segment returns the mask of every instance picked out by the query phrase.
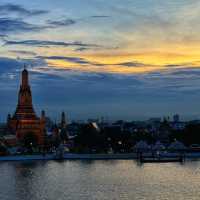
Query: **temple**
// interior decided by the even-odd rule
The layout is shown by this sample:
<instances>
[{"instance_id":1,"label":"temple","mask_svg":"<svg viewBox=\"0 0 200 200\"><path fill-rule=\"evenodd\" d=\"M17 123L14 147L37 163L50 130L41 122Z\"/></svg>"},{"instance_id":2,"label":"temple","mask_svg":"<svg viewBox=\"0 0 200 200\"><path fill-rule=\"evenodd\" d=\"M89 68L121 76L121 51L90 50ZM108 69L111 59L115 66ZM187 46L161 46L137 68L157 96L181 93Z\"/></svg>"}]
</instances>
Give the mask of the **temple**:
<instances>
[{"instance_id":1,"label":"temple","mask_svg":"<svg viewBox=\"0 0 200 200\"><path fill-rule=\"evenodd\" d=\"M18 102L16 110L13 116L9 115L7 120L8 126L8 127L12 133L16 135L16 137L17 143L22 144L26 139L27 138L32 138L37 145L43 145L44 141L45 123L45 115L44 111L42 112L41 117L41 118L37 117L32 104L32 96L31 89L29 83L29 76L27 69L24 68L23 72L22 70L22 75L19 93L18 94Z\"/></svg>"}]
</instances>

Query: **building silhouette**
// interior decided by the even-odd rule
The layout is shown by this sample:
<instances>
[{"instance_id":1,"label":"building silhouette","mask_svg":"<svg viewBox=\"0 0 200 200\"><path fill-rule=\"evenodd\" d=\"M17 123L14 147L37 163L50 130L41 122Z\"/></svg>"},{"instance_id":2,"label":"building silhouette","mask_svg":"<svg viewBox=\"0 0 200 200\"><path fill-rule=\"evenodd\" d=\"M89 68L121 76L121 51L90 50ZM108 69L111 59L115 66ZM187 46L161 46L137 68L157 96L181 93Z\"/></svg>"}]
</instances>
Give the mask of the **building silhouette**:
<instances>
[{"instance_id":1,"label":"building silhouette","mask_svg":"<svg viewBox=\"0 0 200 200\"><path fill-rule=\"evenodd\" d=\"M16 135L16 139L17 143L22 144L26 139L28 137L31 143L31 137L37 145L41 145L44 143L45 121L45 113L46 112L42 111L41 116L41 118L37 117L37 116L34 110L32 102L32 96L31 89L29 83L29 75L27 69L24 68L23 72L22 70L22 75L19 93L18 94L18 101L17 105L16 110L13 116L9 115L7 121L8 127L11 132Z\"/></svg>"},{"instance_id":2,"label":"building silhouette","mask_svg":"<svg viewBox=\"0 0 200 200\"><path fill-rule=\"evenodd\" d=\"M66 118L65 113L66 112L62 112L61 115L61 128L66 128L67 126Z\"/></svg>"}]
</instances>

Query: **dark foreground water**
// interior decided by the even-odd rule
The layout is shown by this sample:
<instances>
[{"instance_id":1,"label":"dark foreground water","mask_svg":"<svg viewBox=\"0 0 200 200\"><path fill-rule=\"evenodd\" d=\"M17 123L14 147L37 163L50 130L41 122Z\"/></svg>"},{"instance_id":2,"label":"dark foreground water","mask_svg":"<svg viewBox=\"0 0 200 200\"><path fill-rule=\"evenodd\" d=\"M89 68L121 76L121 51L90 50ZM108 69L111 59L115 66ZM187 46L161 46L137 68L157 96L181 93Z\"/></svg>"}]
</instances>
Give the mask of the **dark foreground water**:
<instances>
[{"instance_id":1,"label":"dark foreground water","mask_svg":"<svg viewBox=\"0 0 200 200\"><path fill-rule=\"evenodd\" d=\"M141 166L134 161L114 161L69 161L57 162L53 161L45 162L25 162L19 163L16 162L0 163L0 200L65 200L69 199L80 200L84 199L85 200L116 200L120 199L141 200L200 200L200 162L188 162L183 165L176 163L154 164L145 164Z\"/></svg>"}]
</instances>

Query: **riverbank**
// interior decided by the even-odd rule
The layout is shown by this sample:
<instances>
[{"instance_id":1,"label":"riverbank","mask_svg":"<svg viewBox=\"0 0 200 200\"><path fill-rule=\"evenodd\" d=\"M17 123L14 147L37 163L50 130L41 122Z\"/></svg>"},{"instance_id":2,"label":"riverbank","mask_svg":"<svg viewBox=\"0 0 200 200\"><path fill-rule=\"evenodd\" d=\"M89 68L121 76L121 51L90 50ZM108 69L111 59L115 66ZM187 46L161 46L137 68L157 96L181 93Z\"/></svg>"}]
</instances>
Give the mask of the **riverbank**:
<instances>
[{"instance_id":1,"label":"riverbank","mask_svg":"<svg viewBox=\"0 0 200 200\"><path fill-rule=\"evenodd\" d=\"M68 153L63 155L62 159L67 160L84 160L86 159L91 160L95 160L102 159L100 160L109 159L135 159L137 158L136 154L70 154ZM3 161L20 161L37 160L59 160L59 158L54 154L48 154L44 155L40 154L42 155L24 155L8 156L4 156L0 157L0 162Z\"/></svg>"},{"instance_id":2,"label":"riverbank","mask_svg":"<svg viewBox=\"0 0 200 200\"><path fill-rule=\"evenodd\" d=\"M121 154L79 154L65 153L62 159L67 160L109 160L113 159L118 160L128 160L137 159L138 157L139 156L135 153ZM25 155L5 156L1 156L0 158L0 162L7 161L25 161L44 160L58 160L58 158L54 155L56 154L48 154L44 155L40 154L42 155ZM200 152L196 153L188 153L184 154L185 158L188 159L192 160L193 159L200 159ZM176 158L180 157L180 153L163 153L165 154L160 154L160 158ZM150 158L152 157L151 153L144 153L143 156L145 158Z\"/></svg>"}]
</instances>

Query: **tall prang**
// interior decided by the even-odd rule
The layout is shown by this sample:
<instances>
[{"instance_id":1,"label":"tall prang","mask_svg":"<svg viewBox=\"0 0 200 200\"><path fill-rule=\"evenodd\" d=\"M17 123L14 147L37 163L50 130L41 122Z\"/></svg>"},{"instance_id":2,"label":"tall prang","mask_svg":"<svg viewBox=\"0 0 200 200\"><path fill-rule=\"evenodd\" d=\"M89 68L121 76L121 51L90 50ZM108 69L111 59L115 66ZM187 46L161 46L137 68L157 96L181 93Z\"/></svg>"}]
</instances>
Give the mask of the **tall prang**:
<instances>
[{"instance_id":1,"label":"tall prang","mask_svg":"<svg viewBox=\"0 0 200 200\"><path fill-rule=\"evenodd\" d=\"M14 118L19 119L36 118L36 113L35 115L34 109L32 103L32 97L31 90L29 84L28 72L25 68L22 72L22 76L20 88L18 95L18 102L16 110L14 116Z\"/></svg>"},{"instance_id":2,"label":"tall prang","mask_svg":"<svg viewBox=\"0 0 200 200\"><path fill-rule=\"evenodd\" d=\"M37 117L32 104L32 96L31 89L29 83L29 77L28 70L24 68L23 72L22 70L22 75L19 93L18 94L18 101L16 110L14 114L8 121L8 126L13 133L16 134L16 138L18 143L22 143L26 140L32 138L33 142L38 144L36 145L42 145L44 141L45 121L44 111L42 114L41 118Z\"/></svg>"}]
</instances>

